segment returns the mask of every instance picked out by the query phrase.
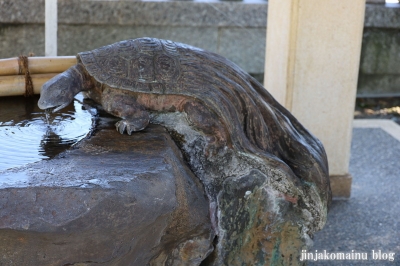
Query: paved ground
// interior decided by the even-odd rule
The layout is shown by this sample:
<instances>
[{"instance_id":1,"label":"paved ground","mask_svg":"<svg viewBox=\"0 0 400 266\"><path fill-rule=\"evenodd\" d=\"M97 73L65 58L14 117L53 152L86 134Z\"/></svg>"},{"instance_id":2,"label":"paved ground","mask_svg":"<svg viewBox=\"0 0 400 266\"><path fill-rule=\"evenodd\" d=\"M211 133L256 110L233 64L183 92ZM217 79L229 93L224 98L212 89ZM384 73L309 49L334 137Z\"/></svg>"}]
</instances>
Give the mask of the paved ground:
<instances>
[{"instance_id":1,"label":"paved ground","mask_svg":"<svg viewBox=\"0 0 400 266\"><path fill-rule=\"evenodd\" d=\"M400 265L400 199L399 195L400 181L400 127L393 123L391 128L379 126L379 123L372 123L371 127L365 126L353 128L353 134L351 151L350 172L353 176L352 193L350 200L338 200L333 202L328 217L328 221L324 229L316 234L314 240L314 247L307 252L325 252L333 253L340 252L353 254L360 253L361 258L367 257L367 260L349 260L333 261L319 260L315 262L311 262L307 265ZM381 251L381 259L386 258L387 260L373 260L374 251L376 259ZM391 253L395 253L394 260L390 261Z\"/></svg>"}]
</instances>

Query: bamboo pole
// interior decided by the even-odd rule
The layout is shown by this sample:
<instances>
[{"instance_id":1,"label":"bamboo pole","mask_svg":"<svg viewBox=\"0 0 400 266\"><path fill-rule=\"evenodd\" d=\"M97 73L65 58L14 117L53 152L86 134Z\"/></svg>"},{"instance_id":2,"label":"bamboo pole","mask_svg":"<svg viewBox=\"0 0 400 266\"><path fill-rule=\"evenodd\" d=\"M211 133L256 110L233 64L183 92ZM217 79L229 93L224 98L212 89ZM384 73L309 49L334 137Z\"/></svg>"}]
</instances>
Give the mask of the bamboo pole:
<instances>
[{"instance_id":1,"label":"bamboo pole","mask_svg":"<svg viewBox=\"0 0 400 266\"><path fill-rule=\"evenodd\" d=\"M31 74L60 73L66 70L77 63L75 56L60 56L58 57L28 57L28 62L30 75ZM20 67L18 58L9 58L7 59L0 59L0 76L4 76L24 74L25 73L20 73Z\"/></svg>"},{"instance_id":2,"label":"bamboo pole","mask_svg":"<svg viewBox=\"0 0 400 266\"><path fill-rule=\"evenodd\" d=\"M0 96L19 96L25 94L25 75L13 75L11 76L0 76ZM50 79L60 73L48 73L46 74L35 74L31 75L33 85L35 94L40 94L40 91L43 84Z\"/></svg>"}]
</instances>

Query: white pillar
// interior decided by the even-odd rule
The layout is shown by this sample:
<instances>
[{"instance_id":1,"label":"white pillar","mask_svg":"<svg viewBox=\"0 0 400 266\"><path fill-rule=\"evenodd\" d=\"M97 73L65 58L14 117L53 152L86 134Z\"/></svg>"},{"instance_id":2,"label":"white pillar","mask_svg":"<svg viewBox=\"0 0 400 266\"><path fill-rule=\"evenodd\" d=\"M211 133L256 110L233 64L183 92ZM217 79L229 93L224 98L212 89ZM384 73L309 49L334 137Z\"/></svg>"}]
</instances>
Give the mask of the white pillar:
<instances>
[{"instance_id":1,"label":"white pillar","mask_svg":"<svg viewBox=\"0 0 400 266\"><path fill-rule=\"evenodd\" d=\"M267 90L283 105L308 129L322 141L326 150L328 157L333 192L337 196L350 196L351 177L348 172L349 166L352 123L355 101L365 9L365 0L269 0L268 12L265 73L264 84ZM337 192L338 186L343 189L348 191ZM335 184L336 180L343 184Z\"/></svg>"},{"instance_id":2,"label":"white pillar","mask_svg":"<svg viewBox=\"0 0 400 266\"><path fill-rule=\"evenodd\" d=\"M57 5L57 0L45 0L45 56L57 56L57 25L58 21L57 12L58 12Z\"/></svg>"}]
</instances>

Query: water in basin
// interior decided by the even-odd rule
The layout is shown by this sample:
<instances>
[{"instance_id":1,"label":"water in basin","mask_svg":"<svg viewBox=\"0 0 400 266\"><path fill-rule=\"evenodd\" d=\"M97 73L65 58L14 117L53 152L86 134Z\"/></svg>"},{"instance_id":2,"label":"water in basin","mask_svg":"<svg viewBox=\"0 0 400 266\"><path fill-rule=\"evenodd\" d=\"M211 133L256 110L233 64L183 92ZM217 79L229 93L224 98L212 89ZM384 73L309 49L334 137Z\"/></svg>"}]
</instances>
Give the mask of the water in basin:
<instances>
[{"instance_id":1,"label":"water in basin","mask_svg":"<svg viewBox=\"0 0 400 266\"><path fill-rule=\"evenodd\" d=\"M94 118L95 110L82 103L83 98L82 95L77 95L73 103L69 106L55 113L50 114L46 114L44 110L40 110L37 106L38 96L32 98L16 97L0 97L0 171L24 165L44 159L52 158L89 134L94 126Z\"/></svg>"}]
</instances>

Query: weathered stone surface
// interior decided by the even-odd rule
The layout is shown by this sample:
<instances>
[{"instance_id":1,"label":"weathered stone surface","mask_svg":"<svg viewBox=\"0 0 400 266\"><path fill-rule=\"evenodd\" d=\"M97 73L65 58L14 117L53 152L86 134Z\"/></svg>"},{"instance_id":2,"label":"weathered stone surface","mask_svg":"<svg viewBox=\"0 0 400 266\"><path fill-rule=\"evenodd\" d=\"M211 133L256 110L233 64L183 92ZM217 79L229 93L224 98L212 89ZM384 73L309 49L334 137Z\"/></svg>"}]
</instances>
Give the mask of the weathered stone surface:
<instances>
[{"instance_id":1,"label":"weathered stone surface","mask_svg":"<svg viewBox=\"0 0 400 266\"><path fill-rule=\"evenodd\" d=\"M384 97L396 95L400 95L400 75L385 74L377 75L372 75L364 74L360 73L358 81L358 88L357 95L361 97L373 97L379 96Z\"/></svg>"},{"instance_id":2,"label":"weathered stone surface","mask_svg":"<svg viewBox=\"0 0 400 266\"><path fill-rule=\"evenodd\" d=\"M358 96L364 97L377 96L377 95L382 96L400 95L400 66L398 63L400 60L400 36L398 30L392 29L381 29L365 28L364 33L361 55L359 79L358 80Z\"/></svg>"},{"instance_id":3,"label":"weathered stone surface","mask_svg":"<svg viewBox=\"0 0 400 266\"><path fill-rule=\"evenodd\" d=\"M20 55L29 55L31 52L38 56L44 56L44 25L40 24L30 24L26 25L18 24L0 24L0 58L5 58L16 57Z\"/></svg>"},{"instance_id":4,"label":"weathered stone surface","mask_svg":"<svg viewBox=\"0 0 400 266\"><path fill-rule=\"evenodd\" d=\"M358 81L358 88L357 92L358 96L363 97L379 96L383 97L387 96L400 95L400 66L398 62L400 61L400 35L398 29L385 29L365 28L364 32L360 64L360 69ZM400 17L400 14L396 17Z\"/></svg>"},{"instance_id":5,"label":"weathered stone surface","mask_svg":"<svg viewBox=\"0 0 400 266\"><path fill-rule=\"evenodd\" d=\"M59 9L58 15L60 24L73 24L130 25L141 26L145 25L162 26L189 26L196 27L200 26L225 27L237 26L244 27L266 27L268 3L264 1L239 1L235 2L225 1L200 2L184 1L171 1L167 2L161 1L110 1L106 2L92 1L78 1L62 0L58 1ZM0 23L44 23L44 0L0 0ZM366 4L365 27L398 28L400 8L391 8L384 5ZM369 3L383 2L383 0L370 0Z\"/></svg>"},{"instance_id":6,"label":"weathered stone surface","mask_svg":"<svg viewBox=\"0 0 400 266\"><path fill-rule=\"evenodd\" d=\"M211 2L206 4L192 1L178 2L142 2L118 1L106 3L95 1L62 1L60 4L64 12L60 15L60 22L65 23L77 23L108 24L133 25L144 26L142 25L163 26L167 25L172 26L230 26L233 21L238 21L242 26L255 25L263 27L266 25L266 14L267 6L263 3L246 4L241 2L237 3L227 2ZM245 14L255 14L252 16Z\"/></svg>"},{"instance_id":7,"label":"weathered stone surface","mask_svg":"<svg viewBox=\"0 0 400 266\"><path fill-rule=\"evenodd\" d=\"M377 28L399 28L400 22L400 8L388 7L384 5L372 5L367 4L366 6L364 26L368 28L372 27Z\"/></svg>"},{"instance_id":8,"label":"weathered stone surface","mask_svg":"<svg viewBox=\"0 0 400 266\"><path fill-rule=\"evenodd\" d=\"M78 148L63 153L59 158L34 164L0 173L0 265L6 265L181 265L198 265L212 249L211 245L214 235L210 222L208 206L202 187L183 161L179 151L163 128L154 126L141 133L130 136L122 136L114 130L102 130L91 138L82 142Z\"/></svg>"},{"instance_id":9,"label":"weathered stone surface","mask_svg":"<svg viewBox=\"0 0 400 266\"><path fill-rule=\"evenodd\" d=\"M92 50L92 49L103 46L115 41L148 36L165 39L169 39L191 44L214 52L218 52L218 44L216 40L218 39L218 28L210 27L190 27L146 26L134 27L125 25L116 27L113 25L78 25L61 24L59 27L59 55L74 55L82 51ZM76 38L76 36L82 36L85 35L85 38ZM75 40L72 42L69 40Z\"/></svg>"},{"instance_id":10,"label":"weathered stone surface","mask_svg":"<svg viewBox=\"0 0 400 266\"><path fill-rule=\"evenodd\" d=\"M250 73L262 73L259 71L264 69L264 63L265 59L264 56L266 37L266 28L248 28L238 27L236 28L222 28L219 32L218 52L222 55L228 58Z\"/></svg>"},{"instance_id":11,"label":"weathered stone surface","mask_svg":"<svg viewBox=\"0 0 400 266\"><path fill-rule=\"evenodd\" d=\"M385 4L385 0L366 0L366 3L371 4Z\"/></svg>"},{"instance_id":12,"label":"weathered stone surface","mask_svg":"<svg viewBox=\"0 0 400 266\"><path fill-rule=\"evenodd\" d=\"M215 252L220 254L212 264L216 265L303 265L299 260L302 248L306 250L311 241L301 224L301 219L292 208L298 204L297 199L288 197L273 188L269 183L269 177L254 169L247 175L236 178L230 178L225 181L218 199L220 208L218 217L220 222L220 239Z\"/></svg>"},{"instance_id":13,"label":"weathered stone surface","mask_svg":"<svg viewBox=\"0 0 400 266\"><path fill-rule=\"evenodd\" d=\"M364 33L361 56L360 69L360 73L365 74L379 75L380 74L393 74L400 75L400 35L398 30L387 30L365 29Z\"/></svg>"},{"instance_id":14,"label":"weathered stone surface","mask_svg":"<svg viewBox=\"0 0 400 266\"><path fill-rule=\"evenodd\" d=\"M44 23L44 8L45 0L33 0L27 1L19 0L15 1L5 0L0 0L0 23Z\"/></svg>"},{"instance_id":15,"label":"weathered stone surface","mask_svg":"<svg viewBox=\"0 0 400 266\"><path fill-rule=\"evenodd\" d=\"M241 2L221 1L209 2L205 3L193 1L172 1L168 2L162 1L84 1L58 0L58 19L61 24L125 25L142 26L181 26L202 27L206 26L219 27L225 27L234 24L244 27L265 27L267 15L267 4L263 1L239 1ZM21 0L0 0L0 23L44 23L44 0L31 0L27 1Z\"/></svg>"}]
</instances>

